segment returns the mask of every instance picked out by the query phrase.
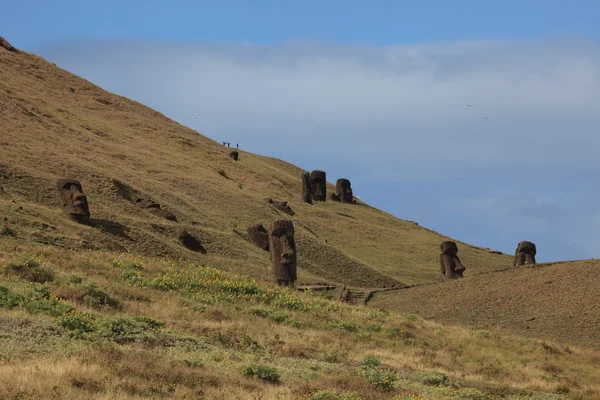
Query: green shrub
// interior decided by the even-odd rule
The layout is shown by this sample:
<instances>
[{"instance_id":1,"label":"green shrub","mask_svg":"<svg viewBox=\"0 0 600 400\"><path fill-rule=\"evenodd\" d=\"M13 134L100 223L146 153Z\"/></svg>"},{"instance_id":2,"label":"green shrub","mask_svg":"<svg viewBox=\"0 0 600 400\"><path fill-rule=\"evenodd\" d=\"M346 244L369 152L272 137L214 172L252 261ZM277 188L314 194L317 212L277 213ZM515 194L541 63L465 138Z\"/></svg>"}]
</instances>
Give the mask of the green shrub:
<instances>
[{"instance_id":1,"label":"green shrub","mask_svg":"<svg viewBox=\"0 0 600 400\"><path fill-rule=\"evenodd\" d=\"M30 282L41 283L50 282L54 280L55 272L50 268L42 266L36 259L29 259L16 262L9 262L5 268L5 273L9 275L15 275L22 279L26 280Z\"/></svg>"},{"instance_id":2,"label":"green shrub","mask_svg":"<svg viewBox=\"0 0 600 400\"><path fill-rule=\"evenodd\" d=\"M432 386L436 386L447 385L449 382L448 378L445 374L438 372L433 371L431 372L424 372L416 373L415 376L417 380L425 385Z\"/></svg>"},{"instance_id":3,"label":"green shrub","mask_svg":"<svg viewBox=\"0 0 600 400\"><path fill-rule=\"evenodd\" d=\"M361 365L364 368L379 368L380 366L380 362L376 357L372 356L366 356L363 361Z\"/></svg>"},{"instance_id":4,"label":"green shrub","mask_svg":"<svg viewBox=\"0 0 600 400\"><path fill-rule=\"evenodd\" d=\"M117 307L119 306L119 302L104 291L94 282L87 282L82 288L84 291L84 301L89 307L98 308L102 306Z\"/></svg>"},{"instance_id":5,"label":"green shrub","mask_svg":"<svg viewBox=\"0 0 600 400\"><path fill-rule=\"evenodd\" d=\"M0 285L0 308L5 308L10 309L18 307L24 300L23 296L14 293L7 288Z\"/></svg>"},{"instance_id":6,"label":"green shrub","mask_svg":"<svg viewBox=\"0 0 600 400\"><path fill-rule=\"evenodd\" d=\"M242 371L242 375L250 377L255 377L268 382L273 383L278 383L280 378L278 371L274 368L261 365L251 364L244 367Z\"/></svg>"},{"instance_id":7,"label":"green shrub","mask_svg":"<svg viewBox=\"0 0 600 400\"><path fill-rule=\"evenodd\" d=\"M0 235L10 236L12 237L16 237L17 235L16 231L6 225L4 225L0 231Z\"/></svg>"},{"instance_id":8,"label":"green shrub","mask_svg":"<svg viewBox=\"0 0 600 400\"><path fill-rule=\"evenodd\" d=\"M387 369L377 367L375 368L364 368L362 371L362 375L365 380L369 383L381 389L385 390L389 390L393 389L394 385L397 380L397 376L395 372Z\"/></svg>"},{"instance_id":9,"label":"green shrub","mask_svg":"<svg viewBox=\"0 0 600 400\"><path fill-rule=\"evenodd\" d=\"M86 313L74 312L69 313L69 314L58 317L58 325L70 331L76 335L76 336L80 336L86 333L91 333L96 331L95 320L94 316L90 314Z\"/></svg>"},{"instance_id":10,"label":"green shrub","mask_svg":"<svg viewBox=\"0 0 600 400\"><path fill-rule=\"evenodd\" d=\"M342 331L349 332L357 332L359 328L359 327L356 323L347 321L333 321L328 324L329 327L332 328L338 329Z\"/></svg>"}]
</instances>

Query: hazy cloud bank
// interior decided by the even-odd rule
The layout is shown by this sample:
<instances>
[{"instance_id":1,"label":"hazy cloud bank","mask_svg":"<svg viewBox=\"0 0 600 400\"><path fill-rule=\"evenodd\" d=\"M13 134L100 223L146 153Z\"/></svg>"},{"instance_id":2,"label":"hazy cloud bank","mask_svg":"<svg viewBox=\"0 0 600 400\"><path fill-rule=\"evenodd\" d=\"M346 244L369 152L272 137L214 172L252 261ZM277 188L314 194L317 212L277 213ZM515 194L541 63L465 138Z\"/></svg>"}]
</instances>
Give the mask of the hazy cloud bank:
<instances>
[{"instance_id":1,"label":"hazy cloud bank","mask_svg":"<svg viewBox=\"0 0 600 400\"><path fill-rule=\"evenodd\" d=\"M599 256L600 230L590 225L600 220L598 178L600 167L597 154L600 143L600 44L582 39L557 39L516 43L480 42L378 47L366 45L340 45L317 43L288 43L275 46L147 43L143 42L75 42L41 48L40 53L57 64L106 88L144 103L218 141L228 140L248 150L283 158L308 169L326 169L330 182L341 176L349 178L362 199L404 218L414 219L459 239L512 252L520 239L537 242L541 260L590 257Z\"/></svg>"}]
</instances>

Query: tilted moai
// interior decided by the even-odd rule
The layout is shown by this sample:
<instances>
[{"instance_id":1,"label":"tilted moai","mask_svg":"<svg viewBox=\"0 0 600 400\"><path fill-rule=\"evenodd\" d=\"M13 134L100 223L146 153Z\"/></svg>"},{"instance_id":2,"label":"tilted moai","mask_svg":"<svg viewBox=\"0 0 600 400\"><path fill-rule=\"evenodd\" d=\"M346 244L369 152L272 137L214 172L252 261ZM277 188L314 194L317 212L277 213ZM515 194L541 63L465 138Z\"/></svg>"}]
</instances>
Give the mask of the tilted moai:
<instances>
[{"instance_id":1,"label":"tilted moai","mask_svg":"<svg viewBox=\"0 0 600 400\"><path fill-rule=\"evenodd\" d=\"M188 232L184 230L181 230L178 236L179 243L186 248L191 251L198 252L202 254L206 254L207 252L202 245L201 242Z\"/></svg>"},{"instance_id":2,"label":"tilted moai","mask_svg":"<svg viewBox=\"0 0 600 400\"><path fill-rule=\"evenodd\" d=\"M342 178L337 180L336 185L336 194L339 198L341 203L353 203L354 201L350 181L347 179Z\"/></svg>"},{"instance_id":3,"label":"tilted moai","mask_svg":"<svg viewBox=\"0 0 600 400\"><path fill-rule=\"evenodd\" d=\"M313 204L314 189L314 184L310 175L307 171L302 174L302 201L307 202L305 203Z\"/></svg>"},{"instance_id":4,"label":"tilted moai","mask_svg":"<svg viewBox=\"0 0 600 400\"><path fill-rule=\"evenodd\" d=\"M461 262L457 255L458 249L456 243L451 241L446 241L441 244L441 253L440 257L441 271L443 278L448 279L462 278L464 272L466 268Z\"/></svg>"},{"instance_id":5,"label":"tilted moai","mask_svg":"<svg viewBox=\"0 0 600 400\"><path fill-rule=\"evenodd\" d=\"M535 256L536 254L536 247L534 243L527 241L523 241L519 243L515 253L514 261L513 262L513 266L527 265L532 264L536 264Z\"/></svg>"},{"instance_id":6,"label":"tilted moai","mask_svg":"<svg viewBox=\"0 0 600 400\"><path fill-rule=\"evenodd\" d=\"M267 231L262 224L257 224L259 225L254 225L247 228L247 232L249 236L252 243L258 247L266 251L269 251L269 235Z\"/></svg>"},{"instance_id":7,"label":"tilted moai","mask_svg":"<svg viewBox=\"0 0 600 400\"><path fill-rule=\"evenodd\" d=\"M313 182L314 186L314 191L313 200L318 201L326 201L327 195L327 191L326 187L327 183L326 178L326 172L319 170L313 170L311 173L311 178Z\"/></svg>"},{"instance_id":8,"label":"tilted moai","mask_svg":"<svg viewBox=\"0 0 600 400\"><path fill-rule=\"evenodd\" d=\"M177 222L176 216L172 213L166 210L161 209L160 205L148 199L138 198L135 202L136 205L141 208L152 214L164 219L172 221Z\"/></svg>"},{"instance_id":9,"label":"tilted moai","mask_svg":"<svg viewBox=\"0 0 600 400\"><path fill-rule=\"evenodd\" d=\"M279 285L288 286L292 285L297 280L296 264L297 262L296 247L294 239L294 229L292 221L288 220L276 220L270 225L269 236L270 257L272 264L272 269L274 277Z\"/></svg>"},{"instance_id":10,"label":"tilted moai","mask_svg":"<svg viewBox=\"0 0 600 400\"><path fill-rule=\"evenodd\" d=\"M295 216L295 213L288 204L288 202L286 201L280 201L274 200L270 198L266 198L265 201L266 203L270 204L277 209L291 216Z\"/></svg>"},{"instance_id":11,"label":"tilted moai","mask_svg":"<svg viewBox=\"0 0 600 400\"><path fill-rule=\"evenodd\" d=\"M231 151L229 154L230 158L231 158L236 161L240 160L239 159L239 152L237 151Z\"/></svg>"},{"instance_id":12,"label":"tilted moai","mask_svg":"<svg viewBox=\"0 0 600 400\"><path fill-rule=\"evenodd\" d=\"M88 224L90 215L89 208L86 195L83 192L81 183L74 179L59 179L57 182L57 189L58 189L61 201L61 205L64 212L69 218L75 221Z\"/></svg>"}]
</instances>

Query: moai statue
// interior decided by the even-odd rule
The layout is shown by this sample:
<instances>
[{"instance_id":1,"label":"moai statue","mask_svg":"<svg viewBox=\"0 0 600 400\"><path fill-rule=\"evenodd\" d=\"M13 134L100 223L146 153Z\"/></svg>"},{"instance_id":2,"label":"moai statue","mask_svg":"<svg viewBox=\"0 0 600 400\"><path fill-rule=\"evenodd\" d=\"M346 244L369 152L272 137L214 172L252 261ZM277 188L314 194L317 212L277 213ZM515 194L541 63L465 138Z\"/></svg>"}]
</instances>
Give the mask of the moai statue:
<instances>
[{"instance_id":1,"label":"moai statue","mask_svg":"<svg viewBox=\"0 0 600 400\"><path fill-rule=\"evenodd\" d=\"M288 286L292 285L297 279L296 264L297 258L296 251L296 247L294 239L294 229L292 221L288 220L274 220L270 227L269 234L270 257L272 264L272 270L276 280L279 285Z\"/></svg>"},{"instance_id":2,"label":"moai statue","mask_svg":"<svg viewBox=\"0 0 600 400\"><path fill-rule=\"evenodd\" d=\"M266 251L269 251L269 235L267 231L261 223L257 225L251 226L247 228L247 232L249 236L252 243L258 247Z\"/></svg>"},{"instance_id":3,"label":"moai statue","mask_svg":"<svg viewBox=\"0 0 600 400\"><path fill-rule=\"evenodd\" d=\"M176 216L172 213L166 210L161 209L160 205L148 199L139 198L134 202L137 206L161 218L172 221L177 222Z\"/></svg>"},{"instance_id":4,"label":"moai statue","mask_svg":"<svg viewBox=\"0 0 600 400\"><path fill-rule=\"evenodd\" d=\"M291 216L295 215L295 213L288 204L288 202L284 201L280 201L274 200L270 198L266 198L265 201L266 203L270 204L277 209Z\"/></svg>"},{"instance_id":5,"label":"moai statue","mask_svg":"<svg viewBox=\"0 0 600 400\"><path fill-rule=\"evenodd\" d=\"M5 49L11 52L19 53L19 51L15 48L4 38L0 36L0 47Z\"/></svg>"},{"instance_id":6,"label":"moai statue","mask_svg":"<svg viewBox=\"0 0 600 400\"><path fill-rule=\"evenodd\" d=\"M198 252L202 254L206 254L207 252L202 246L200 241L193 236L188 232L184 230L181 230L178 236L179 243L186 248L191 251Z\"/></svg>"},{"instance_id":7,"label":"moai statue","mask_svg":"<svg viewBox=\"0 0 600 400\"><path fill-rule=\"evenodd\" d=\"M313 204L314 188L315 190L314 186L310 173L306 172L305 171L302 175L302 200L307 203L312 204Z\"/></svg>"},{"instance_id":8,"label":"moai statue","mask_svg":"<svg viewBox=\"0 0 600 400\"><path fill-rule=\"evenodd\" d=\"M342 203L353 203L354 201L350 181L347 179L342 178L337 180L336 185L336 194L339 198Z\"/></svg>"},{"instance_id":9,"label":"moai statue","mask_svg":"<svg viewBox=\"0 0 600 400\"><path fill-rule=\"evenodd\" d=\"M534 243L527 241L523 241L518 244L513 262L513 266L527 265L532 264L536 264L535 256L536 254L536 246Z\"/></svg>"},{"instance_id":10,"label":"moai statue","mask_svg":"<svg viewBox=\"0 0 600 400\"><path fill-rule=\"evenodd\" d=\"M229 154L230 158L231 158L236 161L240 160L239 159L239 152L237 151L231 151Z\"/></svg>"},{"instance_id":11,"label":"moai statue","mask_svg":"<svg viewBox=\"0 0 600 400\"><path fill-rule=\"evenodd\" d=\"M349 289L345 286L343 286L343 287L340 291L338 297L339 301L343 303L348 303L350 298L350 293Z\"/></svg>"},{"instance_id":12,"label":"moai statue","mask_svg":"<svg viewBox=\"0 0 600 400\"><path fill-rule=\"evenodd\" d=\"M68 217L73 220L82 223L88 223L90 215L89 208L86 196L83 192L81 183L74 179L61 179L57 181L57 188L59 192L61 200L61 205L63 210Z\"/></svg>"},{"instance_id":13,"label":"moai statue","mask_svg":"<svg viewBox=\"0 0 600 400\"><path fill-rule=\"evenodd\" d=\"M441 271L443 278L448 279L454 279L463 277L463 273L466 269L457 256L458 249L456 243L451 241L446 241L441 244L441 253L440 257Z\"/></svg>"},{"instance_id":14,"label":"moai statue","mask_svg":"<svg viewBox=\"0 0 600 400\"><path fill-rule=\"evenodd\" d=\"M329 198L331 201L340 202L340 197L335 193L330 193Z\"/></svg>"},{"instance_id":15,"label":"moai statue","mask_svg":"<svg viewBox=\"0 0 600 400\"><path fill-rule=\"evenodd\" d=\"M314 186L314 193L313 200L318 201L326 201L327 193L326 184L327 186L326 176L326 172L319 170L314 170L311 172L311 176Z\"/></svg>"}]
</instances>

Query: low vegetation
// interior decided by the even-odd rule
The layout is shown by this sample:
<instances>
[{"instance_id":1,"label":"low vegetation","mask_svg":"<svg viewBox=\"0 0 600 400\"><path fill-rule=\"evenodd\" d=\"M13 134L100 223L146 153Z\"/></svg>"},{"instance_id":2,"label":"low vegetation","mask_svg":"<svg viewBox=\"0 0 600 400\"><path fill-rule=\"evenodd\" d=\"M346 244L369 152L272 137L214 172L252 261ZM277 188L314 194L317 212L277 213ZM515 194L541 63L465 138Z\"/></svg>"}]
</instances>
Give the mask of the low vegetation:
<instances>
[{"instance_id":1,"label":"low vegetation","mask_svg":"<svg viewBox=\"0 0 600 400\"><path fill-rule=\"evenodd\" d=\"M51 247L35 253L23 251L0 257L2 268L0 284L0 327L4 335L0 345L0 398L40 398L50 392L63 399L91 398L196 398L363 399L589 399L600 398L600 385L597 381L599 352L506 335L496 330L467 329L428 322L416 316L348 306L317 296L280 288L250 278L183 261L92 252L76 254Z\"/></svg>"}]
</instances>

